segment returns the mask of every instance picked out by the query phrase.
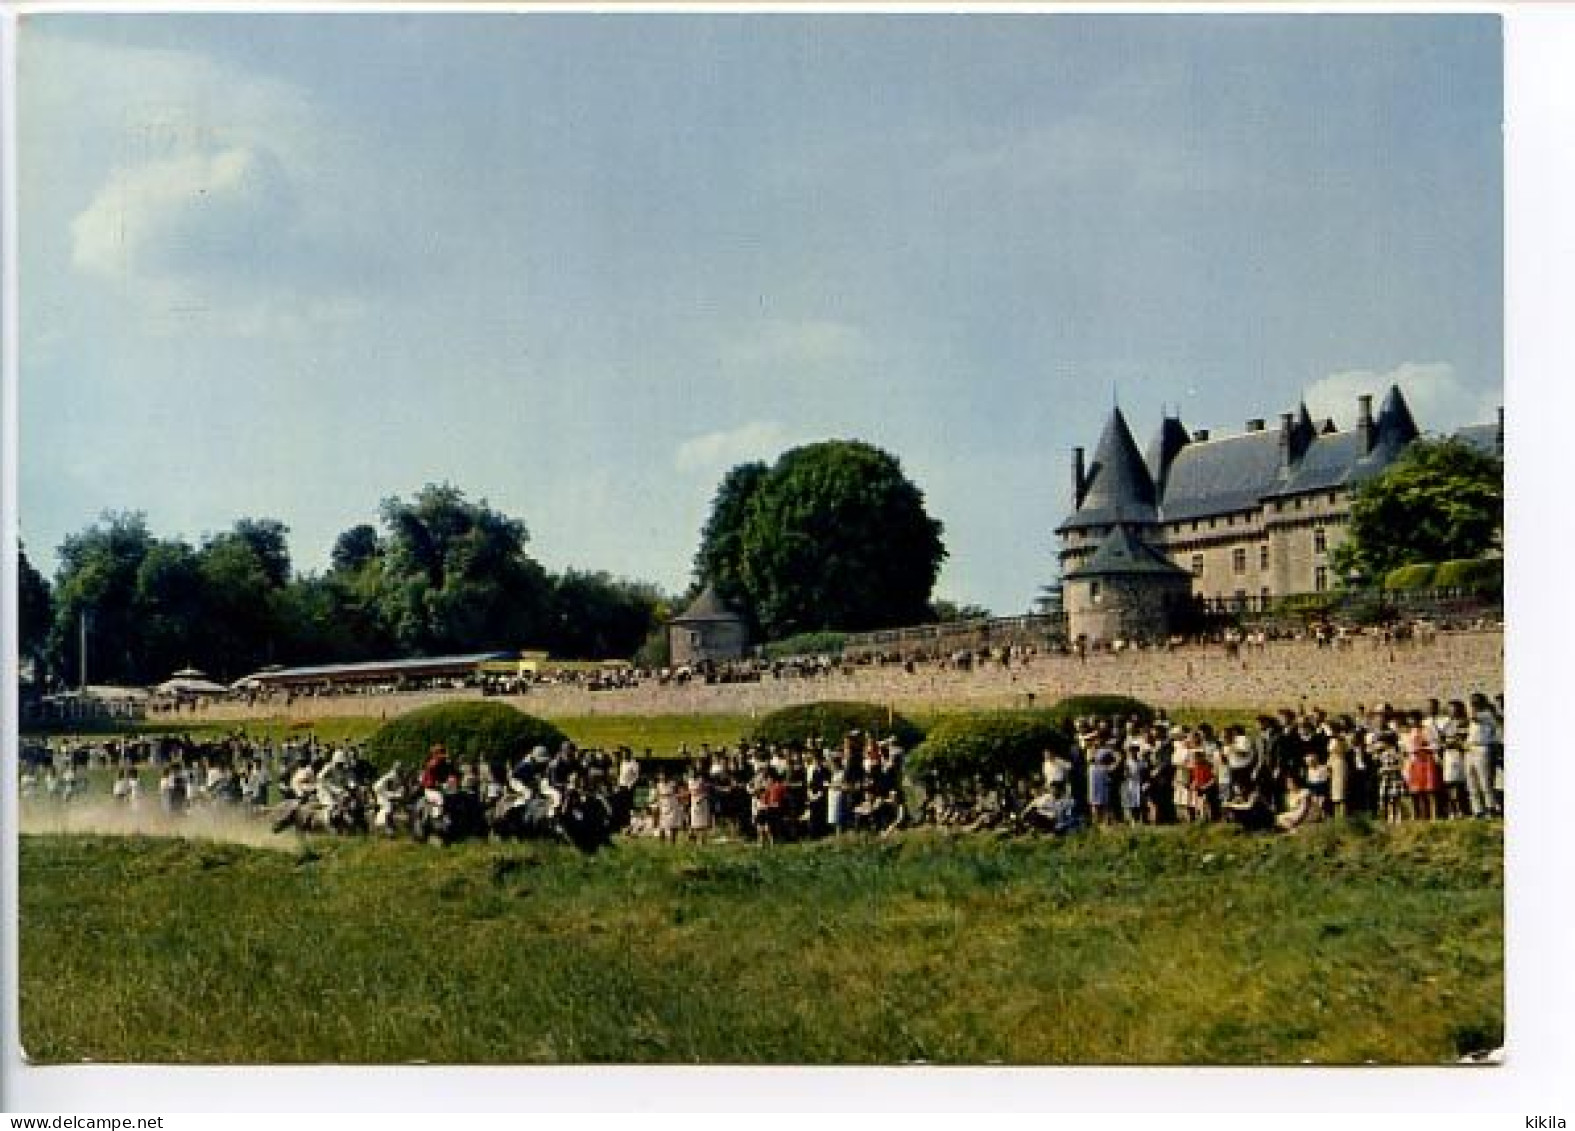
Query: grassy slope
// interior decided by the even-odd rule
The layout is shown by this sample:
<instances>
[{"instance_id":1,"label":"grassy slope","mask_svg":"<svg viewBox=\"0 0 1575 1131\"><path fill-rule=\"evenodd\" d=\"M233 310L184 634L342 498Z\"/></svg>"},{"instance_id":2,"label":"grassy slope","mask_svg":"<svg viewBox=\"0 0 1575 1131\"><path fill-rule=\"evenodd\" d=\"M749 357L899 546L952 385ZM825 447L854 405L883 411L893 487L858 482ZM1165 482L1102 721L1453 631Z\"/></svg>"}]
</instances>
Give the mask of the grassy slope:
<instances>
[{"instance_id":1,"label":"grassy slope","mask_svg":"<svg viewBox=\"0 0 1575 1131\"><path fill-rule=\"evenodd\" d=\"M581 746L611 749L624 744L640 752L648 747L658 754L674 754L684 742L697 750L700 744L727 745L736 742L752 722L746 715L698 714L692 715L640 716L597 715L556 718L551 721ZM279 719L205 723L151 724L142 729L150 733L186 733L197 739L214 739L237 733L277 741L311 734L326 742L361 742L382 724L383 720L367 716L325 717L304 727Z\"/></svg>"},{"instance_id":2,"label":"grassy slope","mask_svg":"<svg viewBox=\"0 0 1575 1131\"><path fill-rule=\"evenodd\" d=\"M1242 837L1224 828L1123 831L1046 843L916 834L904 841L783 847L627 845L594 860L549 847L424 848L402 843L319 841L296 853L147 838L23 837L21 861L21 1017L24 1048L37 1060L440 1062L971 1062L1070 1063L1443 1061L1502 1040L1502 840L1498 827L1459 823L1372 830L1326 826L1292 838Z\"/></svg>"}]
</instances>

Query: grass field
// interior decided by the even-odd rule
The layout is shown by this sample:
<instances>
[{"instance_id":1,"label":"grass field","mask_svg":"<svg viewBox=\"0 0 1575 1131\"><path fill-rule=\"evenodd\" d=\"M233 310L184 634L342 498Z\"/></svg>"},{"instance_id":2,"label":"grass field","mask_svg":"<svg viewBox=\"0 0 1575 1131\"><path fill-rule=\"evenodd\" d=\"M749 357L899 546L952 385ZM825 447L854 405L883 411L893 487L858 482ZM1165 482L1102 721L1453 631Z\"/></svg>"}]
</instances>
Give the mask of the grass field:
<instances>
[{"instance_id":1,"label":"grass field","mask_svg":"<svg viewBox=\"0 0 1575 1131\"><path fill-rule=\"evenodd\" d=\"M625 744L640 753L648 747L657 755L674 755L685 742L694 750L703 742L715 746L736 743L753 722L747 715L695 714L689 715L626 716L594 715L552 719L556 726L582 747L614 748ZM241 733L256 739L280 740L312 734L324 742L361 742L385 721L375 717L349 716L324 718L305 725L275 718L243 721L150 723L138 729L144 734L187 734L197 739L211 739Z\"/></svg>"},{"instance_id":2,"label":"grass field","mask_svg":"<svg viewBox=\"0 0 1575 1131\"><path fill-rule=\"evenodd\" d=\"M625 745L641 753L649 747L658 756L674 756L684 743L696 750L702 742L717 746L732 745L748 732L754 720L747 715L699 713L644 716L593 715L558 718L551 721L580 746L610 749ZM267 738L274 741L311 734L326 742L361 742L382 724L382 719L365 716L328 717L305 724L277 718L242 721L150 723L127 733L184 733L198 739L222 737L240 732L257 739ZM1210 722L1217 728L1232 722L1250 724L1257 712L1244 709L1215 711L1173 710L1169 716L1178 723ZM945 712L910 713L909 718L922 729L930 728Z\"/></svg>"},{"instance_id":3,"label":"grass field","mask_svg":"<svg viewBox=\"0 0 1575 1131\"><path fill-rule=\"evenodd\" d=\"M914 833L890 842L845 841L764 850L737 844L674 848L639 841L591 859L554 847L472 845L448 849L366 840L283 842L280 850L174 838L29 835L21 837L21 1042L33 1061L266 1062L1148 1063L1444 1062L1503 1042L1502 828L1461 822L1382 827L1325 824L1292 837L1247 836L1225 827L1124 830L1046 842Z\"/></svg>"}]
</instances>

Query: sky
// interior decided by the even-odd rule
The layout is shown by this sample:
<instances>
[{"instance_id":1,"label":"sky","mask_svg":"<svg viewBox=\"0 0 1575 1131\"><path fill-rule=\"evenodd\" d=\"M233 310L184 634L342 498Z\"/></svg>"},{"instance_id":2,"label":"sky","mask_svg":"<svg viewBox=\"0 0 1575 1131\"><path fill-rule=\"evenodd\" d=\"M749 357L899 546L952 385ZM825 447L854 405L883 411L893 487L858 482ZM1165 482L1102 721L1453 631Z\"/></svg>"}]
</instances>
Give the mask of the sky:
<instances>
[{"instance_id":1,"label":"sky","mask_svg":"<svg viewBox=\"0 0 1575 1131\"><path fill-rule=\"evenodd\" d=\"M1056 576L1054 529L1070 508L1070 448L1091 445L1116 402L1144 445L1167 409L1218 437L1298 404L1349 428L1359 394L1401 384L1424 431L1489 420L1503 399L1503 97L1496 16L646 15L52 15L26 17L18 41L20 357L19 527L30 558L53 573L56 545L109 510L143 510L156 535L198 541L246 516L284 520L298 570L322 570L339 532L376 517L379 500L445 481L525 522L538 560L685 588L709 502L728 467L824 438L861 438L896 454L946 531L938 596L1017 614Z\"/></svg>"}]
</instances>

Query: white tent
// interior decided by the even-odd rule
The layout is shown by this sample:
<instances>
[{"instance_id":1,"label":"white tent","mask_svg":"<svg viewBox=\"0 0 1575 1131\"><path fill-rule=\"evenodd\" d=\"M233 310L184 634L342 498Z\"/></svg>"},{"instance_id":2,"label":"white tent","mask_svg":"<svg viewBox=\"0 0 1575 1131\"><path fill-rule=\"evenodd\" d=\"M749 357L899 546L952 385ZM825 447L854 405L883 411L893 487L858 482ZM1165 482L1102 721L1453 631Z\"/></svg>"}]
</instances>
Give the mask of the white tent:
<instances>
[{"instance_id":1,"label":"white tent","mask_svg":"<svg viewBox=\"0 0 1575 1131\"><path fill-rule=\"evenodd\" d=\"M158 684L154 689L158 694L168 696L182 696L225 695L230 689L222 685L206 679L186 678L177 676Z\"/></svg>"}]
</instances>

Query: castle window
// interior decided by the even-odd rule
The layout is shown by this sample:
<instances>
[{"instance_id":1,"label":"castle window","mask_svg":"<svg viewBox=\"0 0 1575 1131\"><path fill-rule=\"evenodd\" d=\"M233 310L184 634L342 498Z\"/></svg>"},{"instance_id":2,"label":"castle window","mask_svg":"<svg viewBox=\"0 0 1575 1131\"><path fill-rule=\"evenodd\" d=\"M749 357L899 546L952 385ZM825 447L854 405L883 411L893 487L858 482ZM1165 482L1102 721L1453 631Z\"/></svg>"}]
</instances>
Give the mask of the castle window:
<instances>
[{"instance_id":1,"label":"castle window","mask_svg":"<svg viewBox=\"0 0 1575 1131\"><path fill-rule=\"evenodd\" d=\"M1233 572L1237 574L1241 574L1246 572L1247 564L1247 553L1245 548L1236 548L1232 554L1232 564Z\"/></svg>"},{"instance_id":2,"label":"castle window","mask_svg":"<svg viewBox=\"0 0 1575 1131\"><path fill-rule=\"evenodd\" d=\"M1260 589L1260 610L1267 611L1271 598L1270 590L1267 586Z\"/></svg>"},{"instance_id":3,"label":"castle window","mask_svg":"<svg viewBox=\"0 0 1575 1131\"><path fill-rule=\"evenodd\" d=\"M1270 545L1266 542L1260 545L1259 550L1259 570L1268 570L1270 563Z\"/></svg>"},{"instance_id":4,"label":"castle window","mask_svg":"<svg viewBox=\"0 0 1575 1131\"><path fill-rule=\"evenodd\" d=\"M1322 526L1315 528L1313 535L1313 544L1315 553L1324 553L1327 549L1327 542L1326 531Z\"/></svg>"},{"instance_id":5,"label":"castle window","mask_svg":"<svg viewBox=\"0 0 1575 1131\"><path fill-rule=\"evenodd\" d=\"M1101 603L1101 594L1100 583L1097 581L1090 581L1090 598L1092 603L1097 604Z\"/></svg>"},{"instance_id":6,"label":"castle window","mask_svg":"<svg viewBox=\"0 0 1575 1131\"><path fill-rule=\"evenodd\" d=\"M1202 577L1204 566L1204 555L1200 553L1194 553L1191 558L1191 571L1194 577Z\"/></svg>"},{"instance_id":7,"label":"castle window","mask_svg":"<svg viewBox=\"0 0 1575 1131\"><path fill-rule=\"evenodd\" d=\"M1315 570L1314 587L1316 592L1325 592L1328 588L1328 579L1327 568L1324 566L1318 566Z\"/></svg>"}]
</instances>

